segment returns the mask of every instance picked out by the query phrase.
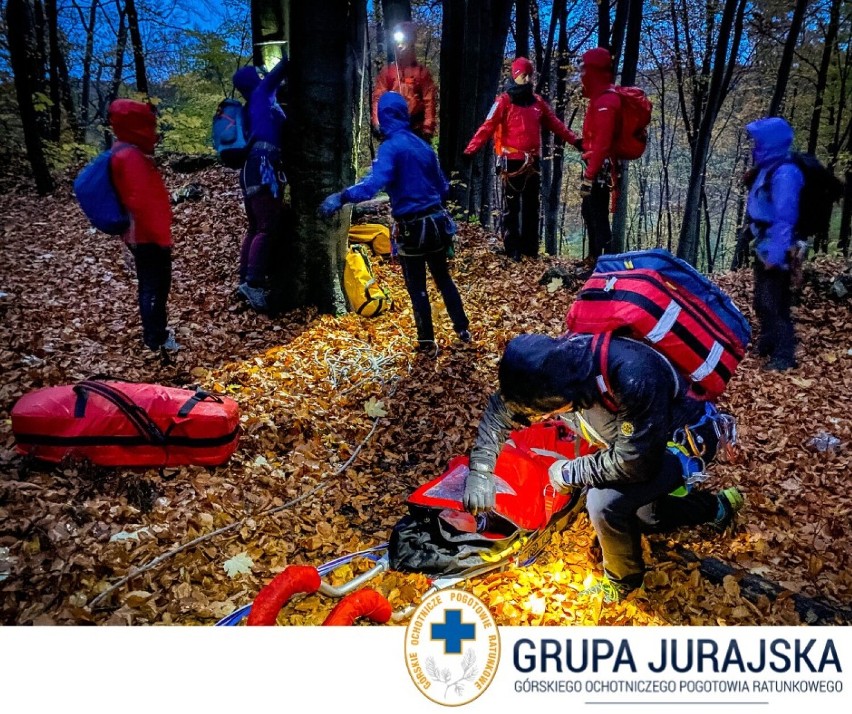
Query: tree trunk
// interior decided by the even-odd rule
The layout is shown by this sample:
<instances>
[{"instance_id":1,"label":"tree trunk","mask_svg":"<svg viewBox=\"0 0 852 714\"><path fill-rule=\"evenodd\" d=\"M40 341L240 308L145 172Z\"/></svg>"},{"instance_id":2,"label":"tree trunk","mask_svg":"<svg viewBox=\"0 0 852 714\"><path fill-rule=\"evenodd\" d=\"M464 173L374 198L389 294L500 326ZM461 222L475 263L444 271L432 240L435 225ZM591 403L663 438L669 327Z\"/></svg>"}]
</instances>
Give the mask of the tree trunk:
<instances>
[{"instance_id":1,"label":"tree trunk","mask_svg":"<svg viewBox=\"0 0 852 714\"><path fill-rule=\"evenodd\" d=\"M53 142L59 142L61 131L61 107L62 109L59 70L59 39L56 0L46 0L44 9L47 28L48 52L48 69L50 106L49 139Z\"/></svg>"},{"instance_id":2,"label":"tree trunk","mask_svg":"<svg viewBox=\"0 0 852 714\"><path fill-rule=\"evenodd\" d=\"M61 138L62 123L61 119L62 109L65 110L68 124L76 141L82 142L83 138L80 132L74 107L67 67L59 38L57 6L56 0L46 0L45 7L50 46L49 52L50 91L51 103L51 140L58 142Z\"/></svg>"},{"instance_id":3,"label":"tree trunk","mask_svg":"<svg viewBox=\"0 0 852 714\"><path fill-rule=\"evenodd\" d=\"M146 71L144 50L143 46L135 0L125 0L127 20L134 60L134 64L136 80L136 89L138 93L145 94L146 98L150 96Z\"/></svg>"},{"instance_id":4,"label":"tree trunk","mask_svg":"<svg viewBox=\"0 0 852 714\"><path fill-rule=\"evenodd\" d=\"M797 44L803 21L804 16L809 0L797 0L790 26L786 39L773 94L768 111L768 116L778 116L782 105L788 81L795 48Z\"/></svg>"},{"instance_id":5,"label":"tree trunk","mask_svg":"<svg viewBox=\"0 0 852 714\"><path fill-rule=\"evenodd\" d=\"M366 17L364 1L330 0L322 3L294 2L290 5L291 45L289 84L289 135L301 137L287 146L292 208L298 219L298 239L288 259L290 279L282 308L287 309L314 304L323 313L342 314L348 309L341 285L347 247L348 211L329 221L318 218L316 209L325 197L351 184L355 177L351 161L353 108L353 89L356 85L355 69L356 61L351 50L364 29L363 22Z\"/></svg>"},{"instance_id":6,"label":"tree trunk","mask_svg":"<svg viewBox=\"0 0 852 714\"><path fill-rule=\"evenodd\" d=\"M515 57L530 57L530 0L516 0L515 20Z\"/></svg>"},{"instance_id":7,"label":"tree trunk","mask_svg":"<svg viewBox=\"0 0 852 714\"><path fill-rule=\"evenodd\" d=\"M621 0L620 5L629 5L625 13L627 18L626 26L623 63L621 69L620 84L624 86L633 86L636 82L643 14L643 0ZM617 187L616 208L612 224L612 250L617 253L625 250L625 236L628 205L629 173L629 163L623 161L623 167L619 177Z\"/></svg>"},{"instance_id":8,"label":"tree trunk","mask_svg":"<svg viewBox=\"0 0 852 714\"><path fill-rule=\"evenodd\" d=\"M480 2L476 0L444 0L444 12L458 22L461 17L464 23L460 34L457 29L452 31L453 38L461 34L461 63L445 66L443 47L448 41L447 37L442 38L442 84L447 72L461 74L458 100L449 104L445 103L442 85L441 110L441 138L445 133L444 121L448 114L454 111L458 113L458 130L459 142L456 146L456 154L450 158L450 175L459 175L451 191L456 208L464 217L477 216L486 223L490 221L491 208L488 197L492 195L491 184L493 177L493 156L486 147L470 158L462 157L463 149L485 118L497 94L505 45L511 18L512 0L492 0ZM459 67L465 67L465 72L459 72ZM449 5L458 6L450 11Z\"/></svg>"},{"instance_id":9,"label":"tree trunk","mask_svg":"<svg viewBox=\"0 0 852 714\"><path fill-rule=\"evenodd\" d=\"M557 230L557 220L563 176L564 142L553 134L550 182L542 203L544 210L544 232L545 252L550 255L558 255L559 249ZM567 71L568 55L567 14L567 2L563 0L559 6L559 31L556 56L556 90L554 110L559 119L564 122L566 110ZM558 7L554 2L554 13Z\"/></svg>"},{"instance_id":10,"label":"tree trunk","mask_svg":"<svg viewBox=\"0 0 852 714\"><path fill-rule=\"evenodd\" d=\"M829 68L832 56L834 53L839 24L840 0L834 0L831 4L829 22L826 34L821 60L816 79L814 104L811 117L807 148L808 153L816 153L819 137L824 98L828 77Z\"/></svg>"},{"instance_id":11,"label":"tree trunk","mask_svg":"<svg viewBox=\"0 0 852 714\"><path fill-rule=\"evenodd\" d=\"M697 265L700 239L700 210L706 165L709 154L713 127L721 105L729 89L731 75L730 68L737 60L746 0L725 0L717 36L708 90L695 137L690 175L679 240L677 255L693 265Z\"/></svg>"},{"instance_id":12,"label":"tree trunk","mask_svg":"<svg viewBox=\"0 0 852 714\"><path fill-rule=\"evenodd\" d=\"M80 7L75 4L80 15L81 21L86 30L86 39L82 65L80 109L80 125L84 135L89 123L91 80L91 67L94 50L94 40L97 11L99 4L99 0L92 0L87 19Z\"/></svg>"},{"instance_id":13,"label":"tree trunk","mask_svg":"<svg viewBox=\"0 0 852 714\"><path fill-rule=\"evenodd\" d=\"M597 43L599 47L609 47L611 26L610 19L610 0L597 0L598 10L598 41Z\"/></svg>"},{"instance_id":14,"label":"tree trunk","mask_svg":"<svg viewBox=\"0 0 852 714\"><path fill-rule=\"evenodd\" d=\"M33 102L33 96L37 89L37 83L32 71L38 66L34 60L35 48L35 30L32 8L27 0L8 0L6 6L6 26L7 30L9 58L12 70L27 154L33 173L39 195L46 195L55 188L45 157L40 133L38 127L38 115Z\"/></svg>"},{"instance_id":15,"label":"tree trunk","mask_svg":"<svg viewBox=\"0 0 852 714\"><path fill-rule=\"evenodd\" d=\"M632 0L616 0L615 15L610 34L610 38L607 46L610 48L613 59L614 68L618 66L620 57L624 42L628 16L631 10ZM642 0L638 0L639 4L641 5Z\"/></svg>"},{"instance_id":16,"label":"tree trunk","mask_svg":"<svg viewBox=\"0 0 852 714\"><path fill-rule=\"evenodd\" d=\"M290 37L290 22L286 7L289 3L285 0L251 0L252 63L257 67L265 67L282 56L282 50L289 52L285 39Z\"/></svg>"}]
</instances>

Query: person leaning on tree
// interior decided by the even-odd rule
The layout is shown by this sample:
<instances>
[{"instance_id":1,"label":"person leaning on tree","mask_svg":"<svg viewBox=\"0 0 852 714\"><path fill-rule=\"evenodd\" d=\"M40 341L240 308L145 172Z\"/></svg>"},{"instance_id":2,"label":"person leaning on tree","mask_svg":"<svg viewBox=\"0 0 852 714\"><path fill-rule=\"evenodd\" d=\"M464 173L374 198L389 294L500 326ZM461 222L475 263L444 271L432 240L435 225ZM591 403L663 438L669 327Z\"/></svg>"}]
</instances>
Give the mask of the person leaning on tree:
<instances>
[{"instance_id":1,"label":"person leaning on tree","mask_svg":"<svg viewBox=\"0 0 852 714\"><path fill-rule=\"evenodd\" d=\"M411 131L430 144L436 132L436 119L437 89L429 69L417 61L415 52L416 48L416 25L411 22L402 22L394 27L392 34L395 61L384 68L378 74L372 98L372 126L377 133L382 133L378 115L378 100L386 93L391 91L401 94L406 101L409 113Z\"/></svg>"},{"instance_id":2,"label":"person leaning on tree","mask_svg":"<svg viewBox=\"0 0 852 714\"><path fill-rule=\"evenodd\" d=\"M537 257L539 250L540 174L540 161L542 144L541 133L543 126L571 145L577 145L578 139L557 117L548 103L533 91L532 83L534 68L529 59L520 57L511 64L512 80L493 105L485 121L476 132L464 151L465 156L473 156L493 135L504 187L503 236L506 253L513 260L520 261L522 256Z\"/></svg>"},{"instance_id":3,"label":"person leaning on tree","mask_svg":"<svg viewBox=\"0 0 852 714\"><path fill-rule=\"evenodd\" d=\"M754 305L759 323L758 355L769 358L766 369L782 371L796 367L796 339L791 313L793 294L791 279L791 266L799 236L795 233L800 209L799 200L804 181L802 171L790 160L794 133L790 125L781 117L771 117L758 120L747 125L746 129L753 142L753 166L746 211L748 228L753 239L754 263Z\"/></svg>"},{"instance_id":4,"label":"person leaning on tree","mask_svg":"<svg viewBox=\"0 0 852 714\"><path fill-rule=\"evenodd\" d=\"M644 343L620 337L611 338L605 375L598 376L591 335L555 338L542 334L523 334L509 341L498 368L499 391L491 396L480 419L463 496L464 508L473 513L493 509L498 491L494 468L496 460L511 430L547 416L559 415L581 437L600 448L596 452L570 460L547 459L549 480L555 491L564 493L575 488L586 488L586 508L602 548L604 578L583 593L602 592L606 600L618 600L642 585L645 571L641 541L641 533L670 531L678 527L707 523L724 532L744 502L737 488L727 488L717 495L685 485L699 478L704 464L710 462L723 441L733 437L732 418L719 413L711 404L690 398L685 380L659 352ZM612 400L605 400L599 388L599 379L605 379Z\"/></svg>"},{"instance_id":5,"label":"person leaning on tree","mask_svg":"<svg viewBox=\"0 0 852 714\"><path fill-rule=\"evenodd\" d=\"M394 223L394 243L412 304L417 331L418 349L433 356L438 353L426 280L428 268L442 297L455 331L462 342L471 342L469 323L458 290L449 272L447 256L455 233L455 224L442 204L449 192L449 185L440 168L436 154L432 147L414 134L410 127L405 99L398 93L388 92L378 100L378 117L386 140L381 143L371 173L360 182L326 198L318 209L321 216L329 217L341 209L345 203L367 201L384 188L388 192Z\"/></svg>"},{"instance_id":6,"label":"person leaning on tree","mask_svg":"<svg viewBox=\"0 0 852 714\"><path fill-rule=\"evenodd\" d=\"M286 180L282 166L282 145L285 114L277 102L277 90L286 76L288 62L285 56L261 79L256 68L250 65L239 69L233 76L233 84L246 101L249 141L249 154L240 173L240 181L248 223L248 228L241 247L238 291L248 302L253 309L260 312L267 310L271 268L270 257L276 235L280 229Z\"/></svg>"}]
</instances>

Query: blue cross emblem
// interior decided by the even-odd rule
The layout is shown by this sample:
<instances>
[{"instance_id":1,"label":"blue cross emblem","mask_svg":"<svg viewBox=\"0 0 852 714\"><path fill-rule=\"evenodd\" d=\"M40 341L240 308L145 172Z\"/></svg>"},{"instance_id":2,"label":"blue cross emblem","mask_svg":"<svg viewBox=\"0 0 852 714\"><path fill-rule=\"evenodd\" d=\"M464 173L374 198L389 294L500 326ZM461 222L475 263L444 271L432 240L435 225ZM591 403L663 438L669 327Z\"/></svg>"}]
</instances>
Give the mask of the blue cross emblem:
<instances>
[{"instance_id":1,"label":"blue cross emblem","mask_svg":"<svg viewBox=\"0 0 852 714\"><path fill-rule=\"evenodd\" d=\"M431 628L431 640L445 640L445 654L461 654L462 640L475 640L475 624L461 623L461 610L453 609L447 609L445 613L444 623L432 623Z\"/></svg>"}]
</instances>

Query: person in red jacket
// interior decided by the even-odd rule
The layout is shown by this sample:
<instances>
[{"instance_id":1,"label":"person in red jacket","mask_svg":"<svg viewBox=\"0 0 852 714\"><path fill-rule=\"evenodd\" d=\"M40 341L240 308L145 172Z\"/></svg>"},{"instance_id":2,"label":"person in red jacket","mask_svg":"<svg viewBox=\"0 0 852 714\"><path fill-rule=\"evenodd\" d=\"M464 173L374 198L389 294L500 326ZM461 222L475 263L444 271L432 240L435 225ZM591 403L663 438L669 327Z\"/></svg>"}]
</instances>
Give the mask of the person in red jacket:
<instances>
[{"instance_id":1,"label":"person in red jacket","mask_svg":"<svg viewBox=\"0 0 852 714\"><path fill-rule=\"evenodd\" d=\"M465 156L470 156L480 149L491 137L495 135L495 151L500 160L504 191L503 228L505 249L508 256L518 262L522 255L537 257L539 249L539 231L541 131L543 126L571 145L577 145L578 137L559 120L548 103L532 90L533 65L529 59L521 57L513 61L511 68L513 80L494 103L485 121L476 132L464 151Z\"/></svg>"},{"instance_id":2,"label":"person in red jacket","mask_svg":"<svg viewBox=\"0 0 852 714\"><path fill-rule=\"evenodd\" d=\"M602 254L610 252L612 236L609 216L610 212L610 194L616 178L617 164L612 152L620 120L621 104L619 97L613 90L613 63L609 50L598 46L582 54L581 82L584 96L590 100L583 123L582 137L577 146L581 151L585 166L580 191L582 198L582 214L589 237L589 258L594 261Z\"/></svg>"},{"instance_id":3,"label":"person in red jacket","mask_svg":"<svg viewBox=\"0 0 852 714\"><path fill-rule=\"evenodd\" d=\"M153 152L158 140L156 117L152 105L127 99L118 99L111 103L108 114L110 125L117 140L113 147L110 162L111 176L117 193L130 218L130 226L122 237L134 255L138 282L138 298L145 345L154 351L174 352L180 349L167 325L167 300L171 285L172 253L171 223L172 219L170 197L163 180L153 160Z\"/></svg>"},{"instance_id":4,"label":"person in red jacket","mask_svg":"<svg viewBox=\"0 0 852 714\"><path fill-rule=\"evenodd\" d=\"M437 89L429 69L423 65L418 63L415 55L416 25L411 22L402 22L395 26L392 35L394 46L395 61L381 70L378 75L372 97L372 124L376 132L381 131L377 112L378 100L384 94L391 91L401 94L407 102L411 124L411 131L429 143L434 136L436 129L436 105Z\"/></svg>"}]
</instances>

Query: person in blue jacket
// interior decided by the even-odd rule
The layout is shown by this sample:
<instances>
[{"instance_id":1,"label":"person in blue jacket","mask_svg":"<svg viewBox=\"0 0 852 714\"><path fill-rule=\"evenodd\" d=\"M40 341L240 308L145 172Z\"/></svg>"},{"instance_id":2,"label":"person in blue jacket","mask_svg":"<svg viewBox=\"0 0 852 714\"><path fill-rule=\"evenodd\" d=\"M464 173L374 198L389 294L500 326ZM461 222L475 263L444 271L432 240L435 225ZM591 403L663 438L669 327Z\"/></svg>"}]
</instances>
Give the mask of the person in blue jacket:
<instances>
[{"instance_id":1,"label":"person in blue jacket","mask_svg":"<svg viewBox=\"0 0 852 714\"><path fill-rule=\"evenodd\" d=\"M427 266L442 297L456 333L463 342L470 342L469 323L457 288L449 272L447 257L456 228L452 219L442 205L449 192L449 185L440 167L433 148L411 131L407 102L398 92L388 92L379 98L377 114L385 139L380 146L370 174L359 183L327 197L318 210L322 216L329 217L341 209L345 203L369 200L384 188L388 192L395 225L395 245L413 308L417 331L418 347L428 353L437 354L430 302L427 291L426 274Z\"/></svg>"},{"instance_id":2,"label":"person in blue jacket","mask_svg":"<svg viewBox=\"0 0 852 714\"><path fill-rule=\"evenodd\" d=\"M793 129L783 118L769 117L748 124L746 129L753 142L754 177L750 187L747 206L747 223L753 239L754 263L754 305L759 323L760 333L757 348L760 355L769 358L765 368L782 371L796 367L796 340L791 314L792 293L791 278L791 259L799 239L796 233L796 225L799 215L799 200L805 177L792 160L791 151L794 135Z\"/></svg>"},{"instance_id":3,"label":"person in blue jacket","mask_svg":"<svg viewBox=\"0 0 852 714\"><path fill-rule=\"evenodd\" d=\"M267 300L270 276L270 251L280 225L286 179L282 169L282 134L286 116L277 101L278 87L286 77L288 61L285 55L261 80L256 68L249 65L238 70L233 76L233 84L246 101L245 113L250 146L249 154L239 176L248 222L248 228L241 247L238 291L257 312L269 309Z\"/></svg>"}]
</instances>

